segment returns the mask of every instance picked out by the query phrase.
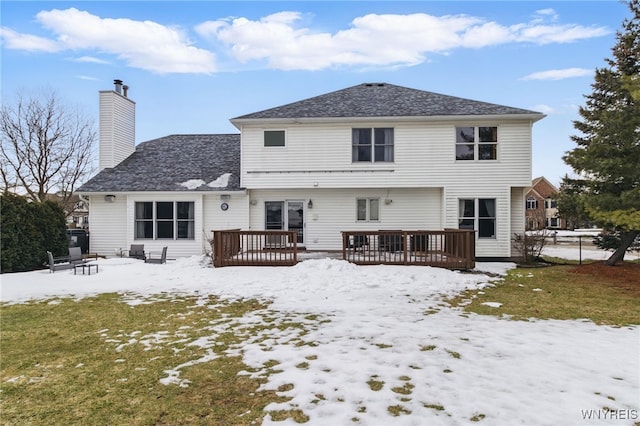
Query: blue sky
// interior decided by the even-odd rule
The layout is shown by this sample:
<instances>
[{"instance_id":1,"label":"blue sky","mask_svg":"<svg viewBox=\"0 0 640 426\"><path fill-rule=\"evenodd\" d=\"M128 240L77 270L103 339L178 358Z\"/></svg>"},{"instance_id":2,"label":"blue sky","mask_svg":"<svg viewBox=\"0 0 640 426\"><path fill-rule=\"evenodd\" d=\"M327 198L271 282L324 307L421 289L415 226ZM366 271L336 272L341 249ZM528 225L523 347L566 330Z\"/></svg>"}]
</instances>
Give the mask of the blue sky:
<instances>
[{"instance_id":1,"label":"blue sky","mask_svg":"<svg viewBox=\"0 0 640 426\"><path fill-rule=\"evenodd\" d=\"M339 1L228 1L110 1L1 1L1 86L3 103L12 101L18 90L29 92L43 88L54 89L67 103L78 106L98 123L98 91L113 89L113 79L120 79L130 87L128 96L136 102L136 143L179 133L238 133L228 119L365 82L381 82L538 111L548 116L534 125L533 177L544 176L556 185L571 169L562 162L562 155L575 146L569 137L575 133L572 123L586 94L590 93L595 68L604 66L615 43L615 33L630 13L627 3L612 1Z\"/></svg>"}]
</instances>

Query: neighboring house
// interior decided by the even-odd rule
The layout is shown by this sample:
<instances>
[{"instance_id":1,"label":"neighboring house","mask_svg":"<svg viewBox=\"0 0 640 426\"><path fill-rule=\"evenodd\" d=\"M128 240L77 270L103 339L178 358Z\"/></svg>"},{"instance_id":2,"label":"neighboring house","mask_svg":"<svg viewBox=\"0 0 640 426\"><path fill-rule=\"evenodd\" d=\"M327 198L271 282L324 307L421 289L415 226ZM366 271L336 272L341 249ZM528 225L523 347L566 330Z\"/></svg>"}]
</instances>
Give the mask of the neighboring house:
<instances>
[{"instance_id":1,"label":"neighboring house","mask_svg":"<svg viewBox=\"0 0 640 426\"><path fill-rule=\"evenodd\" d=\"M552 229L565 229L565 221L558 216L557 202L556 197L559 190L544 177L539 177L532 180L531 186L526 195L526 209L527 229L532 230L549 228Z\"/></svg>"},{"instance_id":2,"label":"neighboring house","mask_svg":"<svg viewBox=\"0 0 640 426\"><path fill-rule=\"evenodd\" d=\"M101 91L101 172L76 191L90 198L91 250L105 255L136 242L154 250L168 244L171 257L198 254L209 248L207 241L213 229L297 230L299 245L309 250L338 250L342 248L341 231L390 229L417 230L438 230L448 228L476 229L476 255L485 258L512 258L511 236L525 231L525 193L531 183L532 124L545 116L538 112L464 99L384 83L362 84L271 109L230 119L241 132L237 135L174 135L142 143L134 149L134 103L121 93L121 82L116 81L116 91Z\"/></svg>"},{"instance_id":3,"label":"neighboring house","mask_svg":"<svg viewBox=\"0 0 640 426\"><path fill-rule=\"evenodd\" d=\"M54 194L47 194L46 199L54 202L60 205L64 210L66 223L68 228L78 228L87 229L88 227L89 211L87 202L83 200L75 193L65 202L64 199L63 194L58 193Z\"/></svg>"}]
</instances>

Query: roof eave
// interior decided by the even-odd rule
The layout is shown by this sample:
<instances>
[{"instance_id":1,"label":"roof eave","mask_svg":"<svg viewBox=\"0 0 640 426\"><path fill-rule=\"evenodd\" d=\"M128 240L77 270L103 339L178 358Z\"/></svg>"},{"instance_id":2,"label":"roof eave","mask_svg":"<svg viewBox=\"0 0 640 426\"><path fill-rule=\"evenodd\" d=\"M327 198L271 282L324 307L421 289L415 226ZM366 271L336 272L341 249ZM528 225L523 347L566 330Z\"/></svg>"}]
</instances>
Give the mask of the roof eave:
<instances>
[{"instance_id":1,"label":"roof eave","mask_svg":"<svg viewBox=\"0 0 640 426\"><path fill-rule=\"evenodd\" d=\"M230 122L237 128L241 130L243 125L255 125L266 124L273 125L296 124L339 123L344 123L358 121L380 121L411 122L473 121L514 121L529 120L533 123L547 116L545 114L537 113L533 113L510 114L471 115L445 115L423 116L377 116L369 117L365 116L359 117L321 117L277 118L239 118L231 119Z\"/></svg>"},{"instance_id":2,"label":"roof eave","mask_svg":"<svg viewBox=\"0 0 640 426\"><path fill-rule=\"evenodd\" d=\"M106 194L113 195L151 195L171 193L184 194L190 193L191 194L199 194L206 195L217 194L215 195L224 194L246 194L248 189L244 188L226 190L228 189L217 190L213 188L209 190L164 190L142 191L105 190L103 191L74 191L74 194L85 196L102 196Z\"/></svg>"}]
</instances>

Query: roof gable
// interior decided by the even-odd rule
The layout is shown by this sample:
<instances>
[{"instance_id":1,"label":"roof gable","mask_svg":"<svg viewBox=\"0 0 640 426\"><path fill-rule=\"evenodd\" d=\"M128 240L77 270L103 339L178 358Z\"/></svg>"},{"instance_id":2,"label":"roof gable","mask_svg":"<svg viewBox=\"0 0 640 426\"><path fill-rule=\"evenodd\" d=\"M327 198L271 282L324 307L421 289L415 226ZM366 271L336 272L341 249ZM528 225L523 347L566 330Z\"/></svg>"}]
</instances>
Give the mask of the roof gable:
<instances>
[{"instance_id":1,"label":"roof gable","mask_svg":"<svg viewBox=\"0 0 640 426\"><path fill-rule=\"evenodd\" d=\"M263 119L310 118L385 117L463 116L510 115L537 115L542 118L543 114L533 111L494 104L435 93L384 83L365 83L340 90L277 107L237 117L231 120Z\"/></svg>"},{"instance_id":2,"label":"roof gable","mask_svg":"<svg viewBox=\"0 0 640 426\"><path fill-rule=\"evenodd\" d=\"M173 191L234 191L240 189L240 135L235 134L221 135L172 135L141 143L136 148L135 152L115 167L103 170L75 191L80 193L99 192Z\"/></svg>"}]
</instances>

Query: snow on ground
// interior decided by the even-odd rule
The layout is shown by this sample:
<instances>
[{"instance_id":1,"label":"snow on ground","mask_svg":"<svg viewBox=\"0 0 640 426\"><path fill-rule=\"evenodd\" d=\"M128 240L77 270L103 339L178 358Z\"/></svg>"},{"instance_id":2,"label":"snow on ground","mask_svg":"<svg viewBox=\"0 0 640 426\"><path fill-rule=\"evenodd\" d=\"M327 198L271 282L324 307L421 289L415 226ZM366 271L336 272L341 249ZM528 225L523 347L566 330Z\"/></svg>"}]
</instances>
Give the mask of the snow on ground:
<instances>
[{"instance_id":1,"label":"snow on ground","mask_svg":"<svg viewBox=\"0 0 640 426\"><path fill-rule=\"evenodd\" d=\"M238 350L249 367L259 368L268 360L279 360L282 373L272 374L264 388L275 389L284 384L293 384L293 389L281 393L293 400L269 405L268 410L299 408L310 417L309 425L457 425L461 424L530 425L634 424L640 414L640 327L611 328L584 321L531 320L527 322L470 314L444 306L442 299L468 288L483 288L493 277L480 273L464 273L419 266L356 266L340 260L324 258L309 259L293 267L261 268L212 268L195 256L156 266L121 258L98 260L100 273L82 276L66 270L50 275L48 270L1 275L0 301L10 303L60 296L82 297L102 292L123 292L129 304L144 303L145 297L160 293L215 295L225 298L256 298L273 301L268 312L294 318L317 314L318 321L309 321L307 334L289 329L274 332L267 341L261 336L249 337ZM477 272L503 273L515 265L507 263L478 263ZM168 377L157 378L170 385L189 385L179 380L182 366L169 366ZM249 313L238 327L248 326L264 320L266 312ZM274 422L267 415L264 424L294 425L294 421ZM573 257L575 249L564 248L563 258ZM381 390L373 390L368 383L385 382ZM389 413L388 407L395 407L400 414L395 418ZM312 344L298 345L299 339Z\"/></svg>"}]
</instances>

